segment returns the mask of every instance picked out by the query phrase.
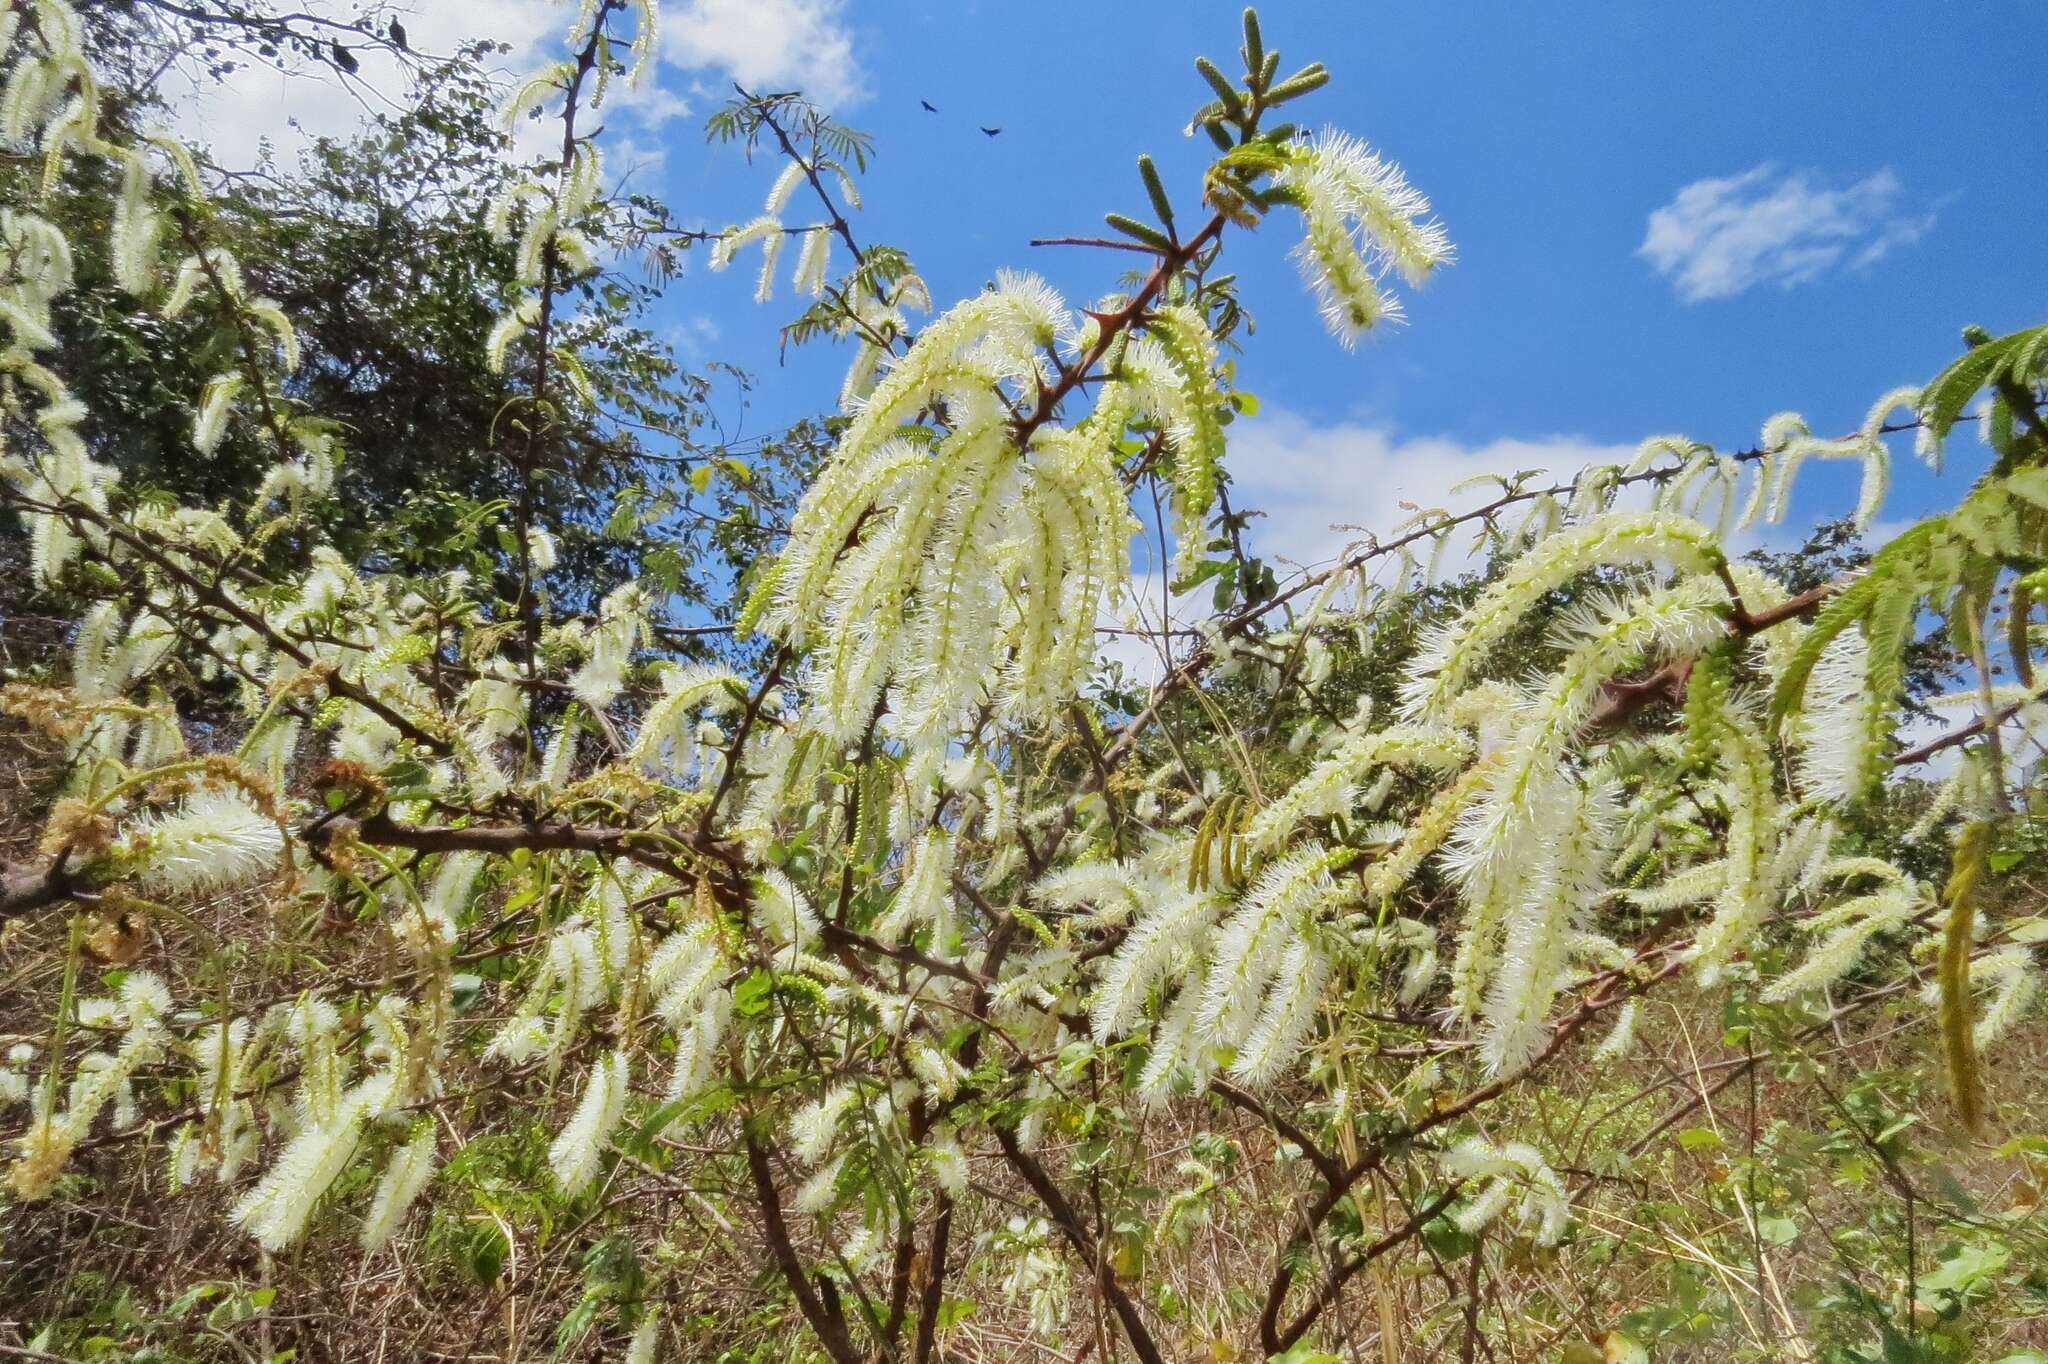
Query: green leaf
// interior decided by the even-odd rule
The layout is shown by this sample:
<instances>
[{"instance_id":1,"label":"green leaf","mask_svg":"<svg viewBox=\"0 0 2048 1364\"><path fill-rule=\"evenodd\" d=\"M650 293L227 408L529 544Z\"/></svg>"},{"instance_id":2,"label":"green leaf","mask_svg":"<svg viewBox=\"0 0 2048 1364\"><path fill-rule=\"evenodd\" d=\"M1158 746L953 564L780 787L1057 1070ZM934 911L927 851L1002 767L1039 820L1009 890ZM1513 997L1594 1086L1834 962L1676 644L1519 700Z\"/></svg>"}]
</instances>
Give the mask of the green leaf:
<instances>
[{"instance_id":1,"label":"green leaf","mask_svg":"<svg viewBox=\"0 0 2048 1364\"><path fill-rule=\"evenodd\" d=\"M1243 119L1244 109L1241 94L1235 87L1207 57L1196 57L1195 62L1196 69L1209 84L1232 119Z\"/></svg>"},{"instance_id":2,"label":"green leaf","mask_svg":"<svg viewBox=\"0 0 2048 1364\"><path fill-rule=\"evenodd\" d=\"M1105 214L1105 221L1113 229L1138 240L1163 252L1174 250L1172 239L1156 229L1124 214L1112 212Z\"/></svg>"},{"instance_id":3,"label":"green leaf","mask_svg":"<svg viewBox=\"0 0 2048 1364\"><path fill-rule=\"evenodd\" d=\"M1649 1355L1646 1347L1627 1335L1617 1331L1609 1331L1602 1340L1602 1364L1649 1364Z\"/></svg>"},{"instance_id":4,"label":"green leaf","mask_svg":"<svg viewBox=\"0 0 2048 1364\"><path fill-rule=\"evenodd\" d=\"M1301 1340L1282 1353L1270 1356L1270 1364L1343 1364L1340 1357L1316 1346L1306 1340Z\"/></svg>"},{"instance_id":5,"label":"green leaf","mask_svg":"<svg viewBox=\"0 0 2048 1364\"><path fill-rule=\"evenodd\" d=\"M756 1017L767 1009L772 998L773 978L766 970L756 968L733 989L733 1006L736 1012L745 1017Z\"/></svg>"},{"instance_id":6,"label":"green leaf","mask_svg":"<svg viewBox=\"0 0 2048 1364\"><path fill-rule=\"evenodd\" d=\"M606 539L623 540L632 537L641 525L636 500L631 498L620 498L601 530Z\"/></svg>"},{"instance_id":7,"label":"green leaf","mask_svg":"<svg viewBox=\"0 0 2048 1364\"><path fill-rule=\"evenodd\" d=\"M1460 1259L1472 1252L1477 1244L1477 1239L1459 1228L1449 1217L1438 1217L1426 1224L1421 1232L1422 1239L1439 1257L1447 1261Z\"/></svg>"},{"instance_id":8,"label":"green leaf","mask_svg":"<svg viewBox=\"0 0 2048 1364\"><path fill-rule=\"evenodd\" d=\"M2014 495L2040 507L2048 508L2048 468L2031 468L2014 473L2006 479L2007 487Z\"/></svg>"},{"instance_id":9,"label":"green leaf","mask_svg":"<svg viewBox=\"0 0 2048 1364\"><path fill-rule=\"evenodd\" d=\"M462 1266L481 1286L488 1287L496 1282L508 1257L509 1245L496 1220L487 1220L471 1223L469 1236L459 1249L459 1259Z\"/></svg>"},{"instance_id":10,"label":"green leaf","mask_svg":"<svg viewBox=\"0 0 2048 1364\"><path fill-rule=\"evenodd\" d=\"M1931 1346L1922 1344L1917 1338L1904 1335L1887 1322L1881 1328L1884 1364L1935 1364L1938 1358Z\"/></svg>"},{"instance_id":11,"label":"green leaf","mask_svg":"<svg viewBox=\"0 0 2048 1364\"><path fill-rule=\"evenodd\" d=\"M1138 168L1154 210L1161 221L1171 229L1174 219L1171 205L1155 164L1149 155L1139 155Z\"/></svg>"},{"instance_id":12,"label":"green leaf","mask_svg":"<svg viewBox=\"0 0 2048 1364\"><path fill-rule=\"evenodd\" d=\"M2004 1270L2010 1259L2010 1251L2005 1245L1995 1245L1965 1248L1941 1263L1935 1270L1920 1277L1919 1286L1922 1290L1961 1293L1987 1279L1994 1278Z\"/></svg>"},{"instance_id":13,"label":"green leaf","mask_svg":"<svg viewBox=\"0 0 2048 1364\"><path fill-rule=\"evenodd\" d=\"M170 1304L165 1310L166 1315L172 1318L182 1317L195 1307L227 1291L229 1286L216 1282L203 1282L188 1289Z\"/></svg>"},{"instance_id":14,"label":"green leaf","mask_svg":"<svg viewBox=\"0 0 2048 1364\"><path fill-rule=\"evenodd\" d=\"M250 1320L261 1313L275 1297L275 1288L261 1288L251 1291L233 1290L209 1311L205 1319L207 1325L216 1330Z\"/></svg>"},{"instance_id":15,"label":"green leaf","mask_svg":"<svg viewBox=\"0 0 2048 1364\"><path fill-rule=\"evenodd\" d=\"M1708 1128L1690 1128L1678 1133L1677 1138L1681 1147L1687 1151L1701 1151L1718 1149L1724 1146L1725 1142L1718 1132Z\"/></svg>"},{"instance_id":16,"label":"green leaf","mask_svg":"<svg viewBox=\"0 0 2048 1364\"><path fill-rule=\"evenodd\" d=\"M1182 594L1208 580L1228 571L1234 571L1234 561L1212 559L1200 561L1188 575L1172 583L1171 590L1176 594Z\"/></svg>"},{"instance_id":17,"label":"green leaf","mask_svg":"<svg viewBox=\"0 0 2048 1364\"><path fill-rule=\"evenodd\" d=\"M400 790L426 786L430 781L431 775L421 763L410 759L400 761L384 771L382 777L392 796L396 798Z\"/></svg>"},{"instance_id":18,"label":"green leaf","mask_svg":"<svg viewBox=\"0 0 2048 1364\"><path fill-rule=\"evenodd\" d=\"M601 1299L586 1297L562 1319L556 1328L555 1337L557 1347L554 1357L559 1358L584 1337L590 1330L602 1305Z\"/></svg>"},{"instance_id":19,"label":"green leaf","mask_svg":"<svg viewBox=\"0 0 2048 1364\"><path fill-rule=\"evenodd\" d=\"M1978 345L1941 372L1924 390L1919 405L1922 418L1937 438L1946 436L1970 400L1986 383L1991 381L2003 362L2031 337L2029 332L2020 332Z\"/></svg>"},{"instance_id":20,"label":"green leaf","mask_svg":"<svg viewBox=\"0 0 2048 1364\"><path fill-rule=\"evenodd\" d=\"M1319 62L1311 64L1287 79L1274 86L1268 91L1265 102L1269 105L1275 105L1311 92L1327 84L1330 78L1329 72Z\"/></svg>"}]
</instances>

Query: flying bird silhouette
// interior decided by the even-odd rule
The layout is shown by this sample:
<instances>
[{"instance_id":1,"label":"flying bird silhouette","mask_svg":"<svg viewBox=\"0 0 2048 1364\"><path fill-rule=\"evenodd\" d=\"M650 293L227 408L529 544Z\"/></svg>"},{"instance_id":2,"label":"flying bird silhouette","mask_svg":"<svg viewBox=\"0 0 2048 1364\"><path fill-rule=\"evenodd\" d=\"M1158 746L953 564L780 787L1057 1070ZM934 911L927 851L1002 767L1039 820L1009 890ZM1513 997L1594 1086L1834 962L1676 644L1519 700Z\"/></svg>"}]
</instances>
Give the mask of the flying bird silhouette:
<instances>
[{"instance_id":1,"label":"flying bird silhouette","mask_svg":"<svg viewBox=\"0 0 2048 1364\"><path fill-rule=\"evenodd\" d=\"M938 112L935 106L926 100L920 99L920 103L923 109L928 112Z\"/></svg>"},{"instance_id":2,"label":"flying bird silhouette","mask_svg":"<svg viewBox=\"0 0 2048 1364\"><path fill-rule=\"evenodd\" d=\"M981 125L980 129L985 135L992 138L1000 134L1003 130L999 127L992 128Z\"/></svg>"}]
</instances>

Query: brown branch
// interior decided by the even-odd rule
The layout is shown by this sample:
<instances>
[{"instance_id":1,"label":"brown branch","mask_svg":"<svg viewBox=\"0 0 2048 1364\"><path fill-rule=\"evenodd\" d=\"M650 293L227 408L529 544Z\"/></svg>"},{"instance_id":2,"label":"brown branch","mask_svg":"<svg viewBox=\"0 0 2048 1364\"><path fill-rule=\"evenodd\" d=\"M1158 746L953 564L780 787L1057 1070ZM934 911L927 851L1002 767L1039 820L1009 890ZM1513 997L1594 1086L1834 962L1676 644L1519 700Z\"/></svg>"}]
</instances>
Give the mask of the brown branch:
<instances>
[{"instance_id":1,"label":"brown branch","mask_svg":"<svg viewBox=\"0 0 2048 1364\"><path fill-rule=\"evenodd\" d=\"M729 756L714 792L706 805L698 827L699 840L709 837L713 820L720 805L739 780L741 769L740 759L769 693L779 684L784 670L794 656L793 650L786 643L777 650L763 679L749 698L743 714L728 745Z\"/></svg>"},{"instance_id":2,"label":"brown branch","mask_svg":"<svg viewBox=\"0 0 2048 1364\"><path fill-rule=\"evenodd\" d=\"M1818 585L1792 597L1774 607L1754 613L1743 610L1731 627L1732 632L1745 636L1752 635L1792 619L1802 618L1848 585L1844 582L1832 582Z\"/></svg>"},{"instance_id":3,"label":"brown branch","mask_svg":"<svg viewBox=\"0 0 2048 1364\"><path fill-rule=\"evenodd\" d=\"M1168 282L1220 235L1226 221L1221 213L1212 217L1192 238L1172 251L1163 254L1157 266L1122 308L1110 313L1092 314L1100 325L1098 338L1086 353L1064 368L1051 387L1041 385L1033 410L1014 423L1013 439L1019 448L1027 448L1034 432L1053 417L1062 401L1076 389L1104 357L1121 332L1138 322L1161 294Z\"/></svg>"},{"instance_id":4,"label":"brown branch","mask_svg":"<svg viewBox=\"0 0 2048 1364\"><path fill-rule=\"evenodd\" d=\"M520 477L520 495L516 505L516 532L519 560L519 589L516 610L522 626L526 676L533 677L537 669L541 630L531 540L538 510L535 466L547 411L557 275L560 259L557 243L563 224L558 223L543 246L540 263L539 310L533 331L535 372L529 401L532 413L516 468ZM610 15L623 7L623 0L601 0L590 20L590 33L576 56L564 88L560 166L565 175L573 163L578 140L576 123L583 86L596 64Z\"/></svg>"},{"instance_id":5,"label":"brown branch","mask_svg":"<svg viewBox=\"0 0 2048 1364\"><path fill-rule=\"evenodd\" d=\"M953 1199L942 1192L939 1197L940 1211L934 1225L926 1262L926 1276L920 1296L918 1320L912 1364L931 1364L947 1272L946 1264L954 1211Z\"/></svg>"},{"instance_id":6,"label":"brown branch","mask_svg":"<svg viewBox=\"0 0 2048 1364\"><path fill-rule=\"evenodd\" d=\"M956 979L980 988L985 987L990 983L987 978L961 963L934 957L906 945L884 943L880 940L828 920L821 923L819 939L827 946L836 948L845 947L882 956L923 969L933 975Z\"/></svg>"},{"instance_id":7,"label":"brown branch","mask_svg":"<svg viewBox=\"0 0 2048 1364\"><path fill-rule=\"evenodd\" d=\"M1279 1338L1290 1348L1311 1326L1320 1313L1331 1304L1348 1281L1367 1266L1413 1238L1455 1200L1460 1184L1455 1182L1434 1196L1398 1227L1331 1268L1302 1312L1280 1332Z\"/></svg>"},{"instance_id":8,"label":"brown branch","mask_svg":"<svg viewBox=\"0 0 2048 1364\"><path fill-rule=\"evenodd\" d=\"M1230 1103L1254 1115L1266 1123L1285 1140L1297 1146L1329 1185L1335 1185L1344 1178L1344 1169L1336 1158L1321 1148L1303 1129L1256 1097L1219 1075L1210 1080L1210 1089Z\"/></svg>"},{"instance_id":9,"label":"brown branch","mask_svg":"<svg viewBox=\"0 0 2048 1364\"><path fill-rule=\"evenodd\" d=\"M746 863L733 845L666 830L615 829L603 826L547 823L416 826L399 824L381 812L358 823L341 820L301 835L309 845L318 846L345 828L372 845L407 848L427 853L476 851L505 856L515 851L582 851L610 857L624 857L685 882L708 879L729 906L743 904L747 898ZM687 867L676 860L676 845L705 861L698 867Z\"/></svg>"},{"instance_id":10,"label":"brown branch","mask_svg":"<svg viewBox=\"0 0 2048 1364\"><path fill-rule=\"evenodd\" d=\"M1587 718L1584 729L1595 734L1627 724L1642 710L1661 701L1678 702L1683 696L1695 659L1686 657L1671 660L1647 677L1637 681L1613 679L1603 684L1601 701Z\"/></svg>"},{"instance_id":11,"label":"brown branch","mask_svg":"<svg viewBox=\"0 0 2048 1364\"><path fill-rule=\"evenodd\" d=\"M2048 701L2048 687L2027 698L1999 707L1987 716L1981 715L1973 721L1901 754L1894 761L1894 766L1901 767L1919 764L1947 749L1963 743L2003 724L2028 706Z\"/></svg>"},{"instance_id":12,"label":"brown branch","mask_svg":"<svg viewBox=\"0 0 2048 1364\"><path fill-rule=\"evenodd\" d=\"M1120 1283L1114 1270L1102 1259L1094 1239L1088 1233L1070 1203L1042 1165L1019 1145L1014 1130L997 1125L993 1131L1006 1159L1033 1192L1080 1261L1094 1269L1099 1268L1098 1283L1142 1364L1165 1364L1164 1357L1144 1321L1137 1305Z\"/></svg>"},{"instance_id":13,"label":"brown branch","mask_svg":"<svg viewBox=\"0 0 2048 1364\"><path fill-rule=\"evenodd\" d=\"M1075 246L1122 250L1156 256L1160 254L1158 248L1131 241L1124 241L1099 237L1075 236L1030 239L1027 244L1033 247L1058 246Z\"/></svg>"},{"instance_id":14,"label":"brown branch","mask_svg":"<svg viewBox=\"0 0 2048 1364\"><path fill-rule=\"evenodd\" d=\"M1484 1266L1483 1253L1485 1234L1482 1229L1470 1254L1463 1306L1463 1327L1458 1364L1472 1364L1480 1337L1478 1318L1480 1307L1480 1284Z\"/></svg>"},{"instance_id":15,"label":"brown branch","mask_svg":"<svg viewBox=\"0 0 2048 1364\"><path fill-rule=\"evenodd\" d=\"M784 155L804 172L805 178L828 215L832 230L844 243L858 265L866 265L866 255L854 236L851 227L826 189L812 160L801 154L786 131L774 116L772 102L757 98L736 81L733 87L747 104L753 107L764 125L773 132Z\"/></svg>"},{"instance_id":16,"label":"brown branch","mask_svg":"<svg viewBox=\"0 0 2048 1364\"><path fill-rule=\"evenodd\" d=\"M659 831L557 823L450 825L402 825L381 811L361 821L326 816L298 834L307 847L321 849L341 838L354 837L374 846L404 848L426 853L477 851L502 856L518 851L576 851L628 858L685 882L708 879L733 903L745 897L744 865L737 850L727 844ZM66 900L87 897L98 888L94 879L68 867L62 855L46 867L10 868L0 873L0 919L14 917ZM850 935L863 947L906 955L936 970L947 966L907 949L888 949L860 935ZM686 867L673 854L678 842L687 852L704 858L709 870ZM956 967L946 973L977 981L972 973Z\"/></svg>"},{"instance_id":17,"label":"brown branch","mask_svg":"<svg viewBox=\"0 0 2048 1364\"><path fill-rule=\"evenodd\" d=\"M1674 952L1668 961L1633 986L1620 970L1605 972L1588 982L1594 992L1555 1025L1551 1038L1524 1066L1467 1092L1455 1102L1433 1109L1428 1115L1380 1137L1345 1168L1336 1182L1329 1184L1304 1216L1304 1230L1278 1255L1260 1319L1260 1344L1268 1355L1281 1353L1311 1325L1321 1308L1305 1312L1283 1329L1279 1320L1294 1278L1293 1253L1315 1234L1359 1179L1382 1168L1390 1156L1423 1134L1457 1120L1532 1077L1555 1059L1592 1018L1676 973L1685 965L1684 955ZM1651 946L1639 942L1634 959L1639 965Z\"/></svg>"},{"instance_id":18,"label":"brown branch","mask_svg":"<svg viewBox=\"0 0 2048 1364\"><path fill-rule=\"evenodd\" d=\"M1641 681L1614 679L1603 684L1601 701L1586 721L1587 731L1597 733L1626 724L1641 710L1659 701L1682 701L1695 659L1688 657L1672 659ZM1843 581L1821 584L1763 611L1750 612L1742 602L1736 585L1724 566L1721 573L1730 595L1729 634L1746 638L1791 620L1805 617L1847 585Z\"/></svg>"},{"instance_id":19,"label":"brown branch","mask_svg":"<svg viewBox=\"0 0 2048 1364\"><path fill-rule=\"evenodd\" d=\"M9 868L0 872L0 922L90 893L94 887L90 882L79 878L66 865L64 859L60 858L47 867Z\"/></svg>"},{"instance_id":20,"label":"brown branch","mask_svg":"<svg viewBox=\"0 0 2048 1364\"><path fill-rule=\"evenodd\" d=\"M861 1364L862 1356L850 1338L843 1312L837 1306L836 1295L829 1299L822 1296L808 1277L790 1237L766 1152L748 1131L743 1136L750 1174L762 1215L764 1234L770 1249L807 1322L835 1364Z\"/></svg>"}]
</instances>

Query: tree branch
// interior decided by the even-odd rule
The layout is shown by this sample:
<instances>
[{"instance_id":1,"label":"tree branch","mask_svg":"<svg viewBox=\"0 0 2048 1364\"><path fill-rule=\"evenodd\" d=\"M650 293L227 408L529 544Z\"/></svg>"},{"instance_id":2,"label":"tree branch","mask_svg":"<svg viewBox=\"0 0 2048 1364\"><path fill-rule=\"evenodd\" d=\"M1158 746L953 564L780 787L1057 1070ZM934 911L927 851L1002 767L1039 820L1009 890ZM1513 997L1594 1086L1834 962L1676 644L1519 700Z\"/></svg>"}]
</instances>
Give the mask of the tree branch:
<instances>
[{"instance_id":1,"label":"tree branch","mask_svg":"<svg viewBox=\"0 0 2048 1364\"><path fill-rule=\"evenodd\" d=\"M1119 1282L1114 1270L1107 1265L1070 1203L1040 1163L1018 1145L1014 1129L996 1125L994 1131L1005 1158L1033 1191L1078 1258L1093 1271L1099 1266L1098 1283L1142 1364L1166 1364L1134 1301Z\"/></svg>"},{"instance_id":2,"label":"tree branch","mask_svg":"<svg viewBox=\"0 0 2048 1364\"><path fill-rule=\"evenodd\" d=\"M861 1364L862 1356L850 1338L845 1317L835 1303L822 1297L808 1278L788 1232L767 1154L748 1130L742 1137L769 1247L805 1318L835 1364Z\"/></svg>"}]
</instances>

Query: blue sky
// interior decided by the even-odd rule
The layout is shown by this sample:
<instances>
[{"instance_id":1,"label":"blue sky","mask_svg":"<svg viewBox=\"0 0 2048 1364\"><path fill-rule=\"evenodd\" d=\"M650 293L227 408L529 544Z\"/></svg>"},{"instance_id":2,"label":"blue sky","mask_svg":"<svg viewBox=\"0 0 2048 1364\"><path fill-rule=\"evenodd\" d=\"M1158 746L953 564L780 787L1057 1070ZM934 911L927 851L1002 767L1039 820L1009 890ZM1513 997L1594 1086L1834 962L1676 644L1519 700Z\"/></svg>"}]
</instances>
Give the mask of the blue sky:
<instances>
[{"instance_id":1,"label":"blue sky","mask_svg":"<svg viewBox=\"0 0 2048 1364\"><path fill-rule=\"evenodd\" d=\"M1286 256L1297 234L1290 212L1227 247L1260 327L1241 368L1285 444L1318 449L1317 504L1369 525L1389 511L1381 482L1390 470L1418 496L1442 484L1426 466L1467 468L1467 453L1570 455L1672 429L1725 445L1749 444L1772 412L1797 407L1825 433L1853 426L1880 391L1928 376L1953 354L1964 322L2006 330L2048 317L2048 154L2036 136L2044 90L2038 67L2000 54L2048 51L2048 7L1999 5L1285 4L1264 6L1265 32L1288 68L1314 57L1333 69L1333 84L1297 106L1303 119L1353 130L1402 163L1433 202L1459 247L1459 263L1408 302L1410 321L1347 354L1324 334ZM1143 205L1132 158L1153 152L1188 218L1208 144L1180 132L1202 93L1192 56L1235 61L1236 5L1060 3L1012 4L859 4L827 10L848 39L845 118L879 140L858 231L909 248L942 301L975 290L1001 265L1038 269L1080 303L1112 284L1125 259L1105 252L1028 248L1029 236L1099 229L1102 209ZM774 420L829 400L840 357L807 355L778 368L771 331L788 306L751 304L751 270L686 277L671 306L717 326L714 351L760 374L757 420ZM721 83L710 69L691 77L693 113L666 144L661 183L681 213L714 223L747 216L766 178L694 143L687 132ZM1651 217L1689 186L1712 180L1673 214L1668 274L1640 254ZM1853 473L1816 469L1803 503L1847 508ZM1931 495L1905 468L1887 516L1904 516ZM1497 443L1563 437L1532 453ZM1345 432L1366 452L1347 469Z\"/></svg>"},{"instance_id":2,"label":"blue sky","mask_svg":"<svg viewBox=\"0 0 2048 1364\"><path fill-rule=\"evenodd\" d=\"M1679 431L1728 448L1748 445L1771 413L1796 407L1824 434L1849 429L1881 391L1928 377L1954 353L1963 323L2009 329L2048 318L2048 155L2039 136L2045 85L2030 55L2048 51L2048 6L1980 3L1310 3L1264 5L1265 33L1288 67L1320 58L1335 80L1296 108L1305 123L1341 125L1399 161L1431 198L1458 247L1459 263L1406 302L1410 319L1347 354L1324 333L1286 255L1298 234L1290 211L1256 234L1231 233L1227 255L1259 324L1240 376L1266 408L1236 429L1231 459L1245 499L1274 510L1259 539L1270 550L1309 559L1334 548L1333 519L1381 529L1470 471L1617 459L1648 433ZM736 76L759 88L806 87L878 140L857 232L910 250L943 307L1009 266L1040 270L1078 306L1110 288L1135 256L1027 246L1030 236L1099 231L1103 209L1142 207L1134 156L1155 154L1185 218L1191 218L1208 144L1181 131L1204 91L1190 64L1199 51L1234 70L1238 6L1218 3L899 3L892 0L666 0L660 88L609 115L619 135L611 164L660 189L684 219L713 227L751 218L773 172L701 140L701 123ZM846 357L825 346L778 364L775 327L796 309L785 287L768 306L754 304L749 262L714 277L697 264L669 291L663 323L690 355L738 362L760 380L746 424L755 431L831 404ZM542 0L415 0L414 46L485 31L510 41L515 71L550 55L569 13ZM195 127L232 143L290 108L314 128L352 116L354 98L276 88L267 76L232 89ZM1798 514L1847 510L1854 470L1818 468L1803 477ZM1948 494L1905 459L1886 517L1898 520Z\"/></svg>"}]
</instances>

